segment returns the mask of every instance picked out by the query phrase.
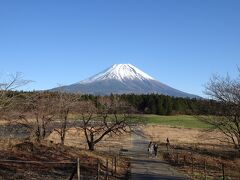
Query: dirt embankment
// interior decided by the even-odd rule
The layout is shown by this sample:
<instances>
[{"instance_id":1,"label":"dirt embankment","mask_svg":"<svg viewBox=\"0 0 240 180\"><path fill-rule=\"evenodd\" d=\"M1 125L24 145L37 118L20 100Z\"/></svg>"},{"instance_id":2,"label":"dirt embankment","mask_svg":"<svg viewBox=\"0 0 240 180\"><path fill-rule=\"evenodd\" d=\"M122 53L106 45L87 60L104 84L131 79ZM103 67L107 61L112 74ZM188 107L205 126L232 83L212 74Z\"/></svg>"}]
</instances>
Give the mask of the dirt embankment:
<instances>
[{"instance_id":1,"label":"dirt embankment","mask_svg":"<svg viewBox=\"0 0 240 180\"><path fill-rule=\"evenodd\" d=\"M79 148L73 147L61 146L58 144L53 144L49 142L44 142L40 144L34 144L30 142L24 142L12 146L11 148L5 149L0 149L0 179L68 179L75 170L74 178L76 176L76 172L77 158L81 159L80 160L80 168L81 176L93 178L97 176L98 172L98 167L100 167L100 175L101 177L101 172L106 170L106 161L108 161L108 168L110 173L114 171L112 162L113 155L104 154L100 152L90 152ZM127 166L127 161L123 158L118 157L117 162L117 172L108 178L119 178L125 175Z\"/></svg>"}]
</instances>

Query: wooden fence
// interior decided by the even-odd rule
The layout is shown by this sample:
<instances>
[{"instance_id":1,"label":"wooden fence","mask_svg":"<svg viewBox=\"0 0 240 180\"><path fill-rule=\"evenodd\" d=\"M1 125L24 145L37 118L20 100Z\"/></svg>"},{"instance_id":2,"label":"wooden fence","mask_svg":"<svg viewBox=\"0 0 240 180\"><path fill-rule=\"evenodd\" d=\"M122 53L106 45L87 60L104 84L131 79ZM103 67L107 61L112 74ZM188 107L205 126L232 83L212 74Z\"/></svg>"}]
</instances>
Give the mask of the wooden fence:
<instances>
[{"instance_id":1,"label":"wooden fence","mask_svg":"<svg viewBox=\"0 0 240 180\"><path fill-rule=\"evenodd\" d=\"M173 166L177 166L181 168L187 167L185 168L188 169L188 174L195 178L202 179L207 179L210 177L224 179L240 179L240 174L239 167L233 168L235 167L227 167L225 163L221 161L219 161L215 164L208 163L208 159L204 159L200 160L194 157L194 153L183 153L180 151L171 149L169 152L169 150L163 153L165 157L164 158L168 160Z\"/></svg>"},{"instance_id":2,"label":"wooden fence","mask_svg":"<svg viewBox=\"0 0 240 180\"><path fill-rule=\"evenodd\" d=\"M89 164L81 162L81 158L77 158L76 161L60 161L56 162L44 161L34 161L14 160L0 160L0 166L6 164L12 164L10 165L17 164L21 164L21 167L23 164L27 164L31 166L34 164L35 166L33 167L38 167L38 165L43 165L48 166L48 165L52 166L57 165L67 165L67 164L71 166L72 171L69 175L67 179L71 180L74 179L80 180L85 179L94 179L98 180L103 179L108 180L111 176L111 179L118 176L117 175L118 171L117 173L118 160L117 156L112 157L114 158L107 158L105 162L103 163L102 163L98 160L96 160L96 162Z\"/></svg>"}]
</instances>

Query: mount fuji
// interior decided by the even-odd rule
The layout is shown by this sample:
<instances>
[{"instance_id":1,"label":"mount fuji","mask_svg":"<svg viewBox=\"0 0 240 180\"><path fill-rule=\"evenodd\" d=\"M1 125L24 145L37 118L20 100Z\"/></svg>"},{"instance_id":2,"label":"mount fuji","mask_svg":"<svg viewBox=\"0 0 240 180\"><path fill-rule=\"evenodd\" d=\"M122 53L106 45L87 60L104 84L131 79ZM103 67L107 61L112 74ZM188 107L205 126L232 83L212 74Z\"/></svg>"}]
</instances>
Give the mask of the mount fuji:
<instances>
[{"instance_id":1,"label":"mount fuji","mask_svg":"<svg viewBox=\"0 0 240 180\"><path fill-rule=\"evenodd\" d=\"M199 98L198 96L180 91L160 82L156 80L152 77L131 64L115 64L109 68L89 78L73 84L52 89L52 91L57 91L61 89L66 92L87 94L100 95L121 94L148 94L152 93L178 97Z\"/></svg>"}]
</instances>

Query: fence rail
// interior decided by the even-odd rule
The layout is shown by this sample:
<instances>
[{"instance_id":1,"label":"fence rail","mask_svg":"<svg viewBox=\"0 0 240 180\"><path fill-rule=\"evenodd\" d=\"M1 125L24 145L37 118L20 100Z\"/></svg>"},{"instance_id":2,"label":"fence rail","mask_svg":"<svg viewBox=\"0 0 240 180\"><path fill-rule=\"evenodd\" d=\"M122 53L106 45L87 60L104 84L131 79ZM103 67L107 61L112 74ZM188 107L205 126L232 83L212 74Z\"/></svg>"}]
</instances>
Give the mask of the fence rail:
<instances>
[{"instance_id":1,"label":"fence rail","mask_svg":"<svg viewBox=\"0 0 240 180\"><path fill-rule=\"evenodd\" d=\"M8 162L19 163L24 163L29 164L27 163L32 164L75 164L78 162L71 162L57 161L49 162L51 161L31 161L17 160L1 160L0 158L0 163Z\"/></svg>"},{"instance_id":2,"label":"fence rail","mask_svg":"<svg viewBox=\"0 0 240 180\"><path fill-rule=\"evenodd\" d=\"M117 171L118 159L115 155L113 158L107 158L105 164L100 162L99 160L95 160L97 161L91 163L81 162L81 158L77 158L76 161L34 161L20 160L4 159L0 159L0 170L2 165L11 164L11 165L15 164L42 165L51 165L49 166L55 165L57 166L66 164L67 165L72 165L70 171L68 172L72 172L68 175L68 179L71 180L75 177L77 180L86 179L96 179L98 180L103 179L107 179L112 178L117 176ZM64 170L66 170L65 167Z\"/></svg>"},{"instance_id":3,"label":"fence rail","mask_svg":"<svg viewBox=\"0 0 240 180\"><path fill-rule=\"evenodd\" d=\"M194 152L188 153L190 152L187 153L181 150L171 149L166 149L168 150L163 152L164 156L172 165L177 166L184 168L184 167L188 169L188 173L192 176L196 178L204 179L208 179L208 177L214 177L214 178L218 177L222 179L239 179L240 175L239 167L230 167L226 165L224 161L218 160L207 162L209 161L207 157L200 159L196 158Z\"/></svg>"}]
</instances>

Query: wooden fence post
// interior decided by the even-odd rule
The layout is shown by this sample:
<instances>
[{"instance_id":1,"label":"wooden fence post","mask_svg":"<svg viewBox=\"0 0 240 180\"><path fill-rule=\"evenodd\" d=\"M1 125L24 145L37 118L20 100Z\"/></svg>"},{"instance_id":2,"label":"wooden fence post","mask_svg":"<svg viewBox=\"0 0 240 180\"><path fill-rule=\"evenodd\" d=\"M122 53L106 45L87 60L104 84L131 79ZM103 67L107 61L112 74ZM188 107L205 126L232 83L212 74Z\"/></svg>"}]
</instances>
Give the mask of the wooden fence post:
<instances>
[{"instance_id":1,"label":"wooden fence post","mask_svg":"<svg viewBox=\"0 0 240 180\"><path fill-rule=\"evenodd\" d=\"M179 163L179 153L177 151L177 155L176 159L177 157L176 162L178 166Z\"/></svg>"},{"instance_id":2,"label":"wooden fence post","mask_svg":"<svg viewBox=\"0 0 240 180\"><path fill-rule=\"evenodd\" d=\"M76 174L77 170L77 164L78 163L74 164L74 168L69 178L69 180L72 180L73 179L75 174Z\"/></svg>"},{"instance_id":3,"label":"wooden fence post","mask_svg":"<svg viewBox=\"0 0 240 180\"><path fill-rule=\"evenodd\" d=\"M126 179L131 179L131 164L132 163L128 162L127 171Z\"/></svg>"},{"instance_id":4,"label":"wooden fence post","mask_svg":"<svg viewBox=\"0 0 240 180\"><path fill-rule=\"evenodd\" d=\"M114 173L114 157L112 157L112 167L111 165L112 169L111 172L113 173L111 173L113 177Z\"/></svg>"},{"instance_id":5,"label":"wooden fence post","mask_svg":"<svg viewBox=\"0 0 240 180\"><path fill-rule=\"evenodd\" d=\"M114 166L115 166L114 172L117 173L117 157L115 156Z\"/></svg>"},{"instance_id":6,"label":"wooden fence post","mask_svg":"<svg viewBox=\"0 0 240 180\"><path fill-rule=\"evenodd\" d=\"M225 174L224 163L222 163L222 179L225 180Z\"/></svg>"},{"instance_id":7,"label":"wooden fence post","mask_svg":"<svg viewBox=\"0 0 240 180\"><path fill-rule=\"evenodd\" d=\"M80 162L78 157L77 160L77 179L80 180Z\"/></svg>"},{"instance_id":8,"label":"wooden fence post","mask_svg":"<svg viewBox=\"0 0 240 180\"><path fill-rule=\"evenodd\" d=\"M192 171L192 175L193 174L194 164L193 160L193 156L191 156L191 163L192 169L191 167Z\"/></svg>"},{"instance_id":9,"label":"wooden fence post","mask_svg":"<svg viewBox=\"0 0 240 180\"><path fill-rule=\"evenodd\" d=\"M207 180L207 174L206 169L207 171L206 166L206 160L204 160L204 179Z\"/></svg>"},{"instance_id":10,"label":"wooden fence post","mask_svg":"<svg viewBox=\"0 0 240 180\"><path fill-rule=\"evenodd\" d=\"M108 167L108 160L107 158L106 165L106 178L104 179L108 180L108 170L109 172Z\"/></svg>"},{"instance_id":11,"label":"wooden fence post","mask_svg":"<svg viewBox=\"0 0 240 180\"><path fill-rule=\"evenodd\" d=\"M97 164L97 180L101 179L100 178L100 163L98 159Z\"/></svg>"},{"instance_id":12,"label":"wooden fence post","mask_svg":"<svg viewBox=\"0 0 240 180\"><path fill-rule=\"evenodd\" d=\"M186 163L186 155L184 155L184 167Z\"/></svg>"}]
</instances>

